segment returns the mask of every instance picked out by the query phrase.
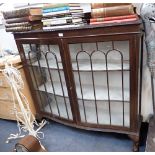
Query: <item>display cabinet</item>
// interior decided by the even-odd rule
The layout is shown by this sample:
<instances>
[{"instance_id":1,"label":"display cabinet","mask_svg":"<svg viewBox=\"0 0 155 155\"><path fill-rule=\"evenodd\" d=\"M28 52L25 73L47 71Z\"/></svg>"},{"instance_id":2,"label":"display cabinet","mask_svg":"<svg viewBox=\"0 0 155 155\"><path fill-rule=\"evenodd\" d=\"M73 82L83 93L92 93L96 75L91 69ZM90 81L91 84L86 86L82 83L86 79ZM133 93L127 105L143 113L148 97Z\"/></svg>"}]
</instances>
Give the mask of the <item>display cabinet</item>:
<instances>
[{"instance_id":1,"label":"display cabinet","mask_svg":"<svg viewBox=\"0 0 155 155\"><path fill-rule=\"evenodd\" d=\"M26 76L28 80L32 95L35 101L35 105L37 110L37 118L41 118L45 117L64 124L79 128L98 131L123 133L128 135L134 141L133 150L138 152L139 142L139 136L141 120L141 86L142 64L142 28L141 19L133 22L122 23L101 25L93 26L89 25L80 27L72 28L50 30L38 31L33 31L21 33L14 33L14 35L17 45L25 70Z\"/></svg>"}]
</instances>

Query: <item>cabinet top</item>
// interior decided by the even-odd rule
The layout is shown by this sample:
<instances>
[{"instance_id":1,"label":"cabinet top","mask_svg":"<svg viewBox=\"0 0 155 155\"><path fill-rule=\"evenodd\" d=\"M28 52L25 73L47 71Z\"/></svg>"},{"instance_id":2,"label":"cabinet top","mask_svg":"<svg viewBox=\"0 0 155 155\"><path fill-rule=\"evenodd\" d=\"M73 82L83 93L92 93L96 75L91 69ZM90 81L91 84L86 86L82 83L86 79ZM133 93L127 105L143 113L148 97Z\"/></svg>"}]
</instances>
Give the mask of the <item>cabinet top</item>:
<instances>
[{"instance_id":1,"label":"cabinet top","mask_svg":"<svg viewBox=\"0 0 155 155\"><path fill-rule=\"evenodd\" d=\"M138 25L142 24L142 20L140 19L135 21L130 22L132 21L129 22L117 23L101 24L97 25L87 25L76 27L60 28L53 29L41 30L35 30L23 32L15 32L12 34L22 34L37 33L52 32L58 32L62 31L60 32L67 31L82 30L86 29L90 29L103 28L109 28L114 27L125 26L123 27L130 26Z\"/></svg>"}]
</instances>

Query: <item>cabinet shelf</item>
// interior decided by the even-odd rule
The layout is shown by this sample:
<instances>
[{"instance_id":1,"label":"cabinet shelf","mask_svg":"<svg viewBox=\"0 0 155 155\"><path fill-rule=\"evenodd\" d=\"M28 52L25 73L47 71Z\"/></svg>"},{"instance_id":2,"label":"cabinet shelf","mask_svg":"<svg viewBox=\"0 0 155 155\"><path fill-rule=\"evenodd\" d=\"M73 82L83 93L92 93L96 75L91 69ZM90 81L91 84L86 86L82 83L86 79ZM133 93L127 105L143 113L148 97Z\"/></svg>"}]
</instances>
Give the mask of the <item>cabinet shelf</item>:
<instances>
[{"instance_id":1,"label":"cabinet shelf","mask_svg":"<svg viewBox=\"0 0 155 155\"><path fill-rule=\"evenodd\" d=\"M92 70L91 69L91 65L89 61L87 60L80 60L78 63L79 67L79 71L93 71L91 70L96 71L106 71L106 63L102 61L96 61L92 62ZM112 60L110 60L107 65L107 70L110 71L121 71L122 69L122 67L120 61L116 60L110 61ZM123 62L123 71L129 71L129 60L128 62L127 60ZM43 59L39 61L40 62L40 66L44 68L48 68L47 63L45 59ZM52 61L47 62L49 63L49 68L51 69L53 69L57 70L58 68L57 69L57 64L55 63L50 62ZM77 62L72 62L72 70L74 71L78 71ZM63 70L63 67L61 62L58 62L59 69L62 70ZM39 66L39 65L37 61L33 63L32 66Z\"/></svg>"},{"instance_id":2,"label":"cabinet shelf","mask_svg":"<svg viewBox=\"0 0 155 155\"><path fill-rule=\"evenodd\" d=\"M98 104L97 109L98 107L98 120L99 124L103 124L110 125L110 118L108 106L105 104ZM113 102L112 105L113 108L111 112L111 125L123 125L123 117L122 112L120 106L119 106ZM97 123L97 119L96 114L94 108L94 104L89 103L84 107L88 110L86 110L87 122L88 123L96 124ZM125 124L124 125L128 127L129 125L129 113L128 106L129 108L129 103L127 104L125 104L124 121ZM64 106L63 102L59 102L59 105L58 105L61 112L61 117L67 118L66 111L64 110ZM83 122L85 122L84 110L82 105L80 103L79 105L79 109L82 123ZM57 116L59 115L58 112L56 104L51 102L50 104L52 109L53 114ZM49 113L51 113L49 105L46 105L45 109L44 110ZM69 118L72 118L72 115L70 111L69 114ZM69 106L69 103L67 103L67 106Z\"/></svg>"},{"instance_id":3,"label":"cabinet shelf","mask_svg":"<svg viewBox=\"0 0 155 155\"><path fill-rule=\"evenodd\" d=\"M108 97L108 92L106 87L102 86L97 86L95 90L96 92L96 100L100 100L107 101L109 100ZM112 88L109 90L110 96L110 100L112 101L123 101L122 98L122 92L120 88ZM89 85L83 85L83 99L86 100L95 100L94 93L92 87ZM54 94L53 89L51 85L51 82L46 82L46 83L42 85L39 87L39 91L41 91L45 92L45 90L44 86L45 84L48 93ZM58 82L54 82L55 95L59 96L63 96L63 92L61 86L62 85ZM128 89L124 89L124 102L129 102L129 91ZM77 95L78 99L82 99L81 90L79 85L77 85L76 88ZM68 88L64 87L64 97L68 97L68 94L67 89Z\"/></svg>"}]
</instances>

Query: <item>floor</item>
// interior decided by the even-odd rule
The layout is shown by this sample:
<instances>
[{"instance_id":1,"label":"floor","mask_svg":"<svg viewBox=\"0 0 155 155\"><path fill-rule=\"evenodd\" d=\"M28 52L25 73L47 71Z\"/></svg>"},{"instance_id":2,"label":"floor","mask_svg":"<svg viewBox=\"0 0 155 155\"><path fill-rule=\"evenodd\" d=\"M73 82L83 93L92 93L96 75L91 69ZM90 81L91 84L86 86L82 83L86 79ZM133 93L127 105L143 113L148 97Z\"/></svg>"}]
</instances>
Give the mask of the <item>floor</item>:
<instances>
[{"instance_id":1,"label":"floor","mask_svg":"<svg viewBox=\"0 0 155 155\"><path fill-rule=\"evenodd\" d=\"M107 133L90 131L82 130L70 127L51 121L48 120L48 124L40 131L44 132L44 139L41 140L42 143L49 152L130 152L132 148L132 141L125 135L113 133ZM14 146L18 140L11 140L7 145L5 142L10 133L16 134L18 131L17 125L15 121L9 121L0 119L0 152L9 152L13 150ZM140 149L141 152L145 151L145 143L147 132L148 126L145 122L142 126L142 137Z\"/></svg>"}]
</instances>

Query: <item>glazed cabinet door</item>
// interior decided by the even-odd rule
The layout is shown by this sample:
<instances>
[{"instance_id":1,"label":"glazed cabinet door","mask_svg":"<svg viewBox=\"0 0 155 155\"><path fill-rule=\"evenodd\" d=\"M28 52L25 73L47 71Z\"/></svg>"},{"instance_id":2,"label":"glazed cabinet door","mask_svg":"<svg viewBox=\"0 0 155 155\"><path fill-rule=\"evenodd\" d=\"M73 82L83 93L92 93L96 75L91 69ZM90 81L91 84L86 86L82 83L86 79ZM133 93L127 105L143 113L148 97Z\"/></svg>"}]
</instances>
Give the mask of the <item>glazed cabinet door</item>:
<instances>
[{"instance_id":1,"label":"glazed cabinet door","mask_svg":"<svg viewBox=\"0 0 155 155\"><path fill-rule=\"evenodd\" d=\"M20 54L22 59L25 64L25 67L29 76L29 81L32 89L31 90L33 94L37 100L36 106L40 106L38 107L40 113L48 114L50 117L54 117L59 119L63 119L72 121L73 119L67 88L64 73L64 68L62 63L62 59L59 46L59 43L55 41L55 42L48 40L41 41L40 39L36 40L32 39L34 40L29 40L23 41L20 43L18 43L18 48L20 48Z\"/></svg>"},{"instance_id":2,"label":"glazed cabinet door","mask_svg":"<svg viewBox=\"0 0 155 155\"><path fill-rule=\"evenodd\" d=\"M131 109L137 108L138 104L136 103L131 103L132 97L130 85L131 83L131 68L130 59L133 52L130 46L132 44L131 37L125 36L117 36L112 37L87 37L67 39L65 40L69 54L72 66L72 70L76 92L78 108L80 117L80 124L90 127L102 127L102 126L111 128L115 127L115 129L120 128L125 128L129 130L131 126ZM138 113L134 113L133 120L135 115L136 117ZM133 64L132 69L137 66Z\"/></svg>"}]
</instances>

